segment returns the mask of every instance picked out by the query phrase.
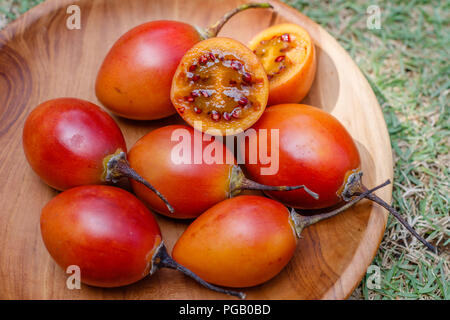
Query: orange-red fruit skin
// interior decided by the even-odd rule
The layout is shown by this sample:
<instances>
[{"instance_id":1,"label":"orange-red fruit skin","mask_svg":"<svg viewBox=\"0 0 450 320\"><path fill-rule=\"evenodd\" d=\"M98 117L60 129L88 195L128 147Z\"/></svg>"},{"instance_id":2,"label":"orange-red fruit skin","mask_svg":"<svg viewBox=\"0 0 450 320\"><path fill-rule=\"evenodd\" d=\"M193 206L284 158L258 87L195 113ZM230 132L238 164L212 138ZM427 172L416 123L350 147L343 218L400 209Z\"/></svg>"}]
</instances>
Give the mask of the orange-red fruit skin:
<instances>
[{"instance_id":1,"label":"orange-red fruit skin","mask_svg":"<svg viewBox=\"0 0 450 320\"><path fill-rule=\"evenodd\" d=\"M297 239L290 222L289 210L278 202L267 198L256 196L239 196L224 201L216 205L197 218L185 231L174 246L172 254L174 259L191 270L205 280L218 285L230 287L250 287L266 282L279 273L291 259L296 249Z\"/></svg>"},{"instance_id":2,"label":"orange-red fruit skin","mask_svg":"<svg viewBox=\"0 0 450 320\"><path fill-rule=\"evenodd\" d=\"M270 133L272 129L279 129L279 171L274 175L261 175L260 168L266 166L259 163L251 165L247 159L245 166L246 171L249 177L262 184L275 185L304 185L320 195L318 200L311 197L303 189L284 192L266 192L272 197L291 207L306 209L316 209L328 207L336 204L342 200L338 194L351 170L359 170L361 165L360 156L354 141L348 132L340 122L330 114L318 108L310 106L297 104L285 104L269 107L253 128L258 132L262 129L268 130L268 141L270 141ZM245 150L248 160L248 143L240 146L241 151ZM249 141L258 139L257 135L253 135Z\"/></svg>"},{"instance_id":3,"label":"orange-red fruit skin","mask_svg":"<svg viewBox=\"0 0 450 320\"><path fill-rule=\"evenodd\" d=\"M150 120L163 118L176 113L170 101L170 91L172 78L181 59L188 49L201 40L200 35L193 26L182 22L161 20L145 23L132 29L120 37L110 50L104 60L98 73L95 87L96 95L103 105L116 114L126 118L141 120Z\"/></svg>"},{"instance_id":4,"label":"orange-red fruit skin","mask_svg":"<svg viewBox=\"0 0 450 320\"><path fill-rule=\"evenodd\" d=\"M73 98L60 98L47 101L36 107L29 115L26 120L23 131L23 146L26 157L33 170L49 185L59 190L64 190L75 186L91 184L102 184L103 160L107 155L115 153L119 148L126 153L126 144L120 129L112 118L99 107L87 101Z\"/></svg>"},{"instance_id":5,"label":"orange-red fruit skin","mask_svg":"<svg viewBox=\"0 0 450 320\"><path fill-rule=\"evenodd\" d=\"M229 192L230 176L232 165L225 162L227 156L234 160L233 154L219 141L204 141L195 152L194 145L194 129L184 125L171 125L154 130L138 140L128 153L128 159L131 165L143 178L147 180L166 197L175 210L174 214L170 213L164 203L152 192L138 182L131 181L132 187L136 195L154 210L164 215L175 218L195 218L213 205L227 198ZM172 135L177 130L186 133L190 140L188 151L192 154L188 164L181 163L177 164L174 160L179 153L175 151L173 159L171 153L175 150L175 146L180 144L181 140L172 141ZM204 148L212 143L223 151L224 161L217 164L207 164L203 159L201 164L194 164L194 152L202 158ZM201 137L203 133L195 132Z\"/></svg>"},{"instance_id":6,"label":"orange-red fruit skin","mask_svg":"<svg viewBox=\"0 0 450 320\"><path fill-rule=\"evenodd\" d=\"M54 198L43 208L40 223L42 238L47 249L54 260L65 270L69 266L74 265L80 267L81 281L86 284L101 287L116 287L133 283L141 279L149 273L151 266L151 259L155 250L161 242L161 235L158 225L149 210L136 198L131 194L119 188L108 186L82 186L65 191Z\"/></svg>"}]
</instances>

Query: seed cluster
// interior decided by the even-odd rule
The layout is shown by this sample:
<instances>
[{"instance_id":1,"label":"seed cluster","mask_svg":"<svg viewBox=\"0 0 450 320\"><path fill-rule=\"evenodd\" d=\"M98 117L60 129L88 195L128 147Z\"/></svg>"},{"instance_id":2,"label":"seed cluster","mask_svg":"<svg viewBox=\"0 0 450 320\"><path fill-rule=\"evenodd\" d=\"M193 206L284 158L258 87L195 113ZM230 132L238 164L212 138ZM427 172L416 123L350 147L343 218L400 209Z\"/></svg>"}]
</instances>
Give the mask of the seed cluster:
<instances>
[{"instance_id":1,"label":"seed cluster","mask_svg":"<svg viewBox=\"0 0 450 320\"><path fill-rule=\"evenodd\" d=\"M188 93L184 98L187 103L192 105L191 109L196 114L201 114L204 112L214 121L218 121L222 119L226 121L242 118L244 109L251 107L257 107L258 103L249 100L250 91L255 82L251 73L247 71L243 62L230 53L225 54L212 51L203 54L187 68L186 77L190 86ZM181 107L177 109L182 115L185 111L185 108Z\"/></svg>"}]
</instances>

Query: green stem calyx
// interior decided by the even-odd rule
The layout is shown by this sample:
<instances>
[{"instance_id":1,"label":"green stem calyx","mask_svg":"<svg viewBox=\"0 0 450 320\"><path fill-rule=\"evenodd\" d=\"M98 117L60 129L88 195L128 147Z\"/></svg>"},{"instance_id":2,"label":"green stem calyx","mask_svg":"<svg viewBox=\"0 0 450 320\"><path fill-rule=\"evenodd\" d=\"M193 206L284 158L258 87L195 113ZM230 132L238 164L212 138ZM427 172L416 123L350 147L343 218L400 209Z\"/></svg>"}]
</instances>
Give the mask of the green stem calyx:
<instances>
[{"instance_id":1,"label":"green stem calyx","mask_svg":"<svg viewBox=\"0 0 450 320\"><path fill-rule=\"evenodd\" d=\"M213 285L205 281L188 269L177 262L169 255L165 246L162 241L152 258L152 266L150 274L153 274L157 269L162 268L168 268L177 270L190 277L200 284L209 289L218 292L237 297L244 300L246 296L245 293L231 290L224 289Z\"/></svg>"},{"instance_id":2,"label":"green stem calyx","mask_svg":"<svg viewBox=\"0 0 450 320\"><path fill-rule=\"evenodd\" d=\"M268 3L247 3L241 5L226 13L222 18L212 25L204 30L199 30L200 36L201 34L202 39L207 39L211 38L216 37L226 22L232 17L236 14L245 10L253 8L263 8L261 9L268 8L273 9L272 5Z\"/></svg>"},{"instance_id":3,"label":"green stem calyx","mask_svg":"<svg viewBox=\"0 0 450 320\"><path fill-rule=\"evenodd\" d=\"M135 170L131 168L126 158L126 153L119 149L114 155L108 156L105 160L105 167L104 180L107 182L117 183L121 178L125 177L139 182L144 185L156 194L166 205L168 209L171 213L175 213L173 208L165 197L147 181L138 174Z\"/></svg>"},{"instance_id":4,"label":"green stem calyx","mask_svg":"<svg viewBox=\"0 0 450 320\"><path fill-rule=\"evenodd\" d=\"M230 198L238 194L243 190L249 190L272 191L290 191L300 189L304 189L309 195L317 200L320 196L318 194L312 191L303 185L293 186L271 186L260 184L250 179L246 178L242 170L238 165L234 165L231 170L230 185Z\"/></svg>"}]
</instances>

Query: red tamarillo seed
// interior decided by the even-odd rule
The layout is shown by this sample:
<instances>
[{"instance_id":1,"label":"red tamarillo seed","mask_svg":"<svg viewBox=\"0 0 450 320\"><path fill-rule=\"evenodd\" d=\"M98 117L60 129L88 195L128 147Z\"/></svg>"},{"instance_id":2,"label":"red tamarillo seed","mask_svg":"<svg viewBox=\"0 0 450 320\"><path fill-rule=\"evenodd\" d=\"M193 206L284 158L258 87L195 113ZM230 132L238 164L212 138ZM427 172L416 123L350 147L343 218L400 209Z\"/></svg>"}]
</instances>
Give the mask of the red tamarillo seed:
<instances>
[{"instance_id":1,"label":"red tamarillo seed","mask_svg":"<svg viewBox=\"0 0 450 320\"><path fill-rule=\"evenodd\" d=\"M289 42L291 41L290 39L290 35L287 33L284 34L280 36L281 40L285 42Z\"/></svg>"},{"instance_id":2,"label":"red tamarillo seed","mask_svg":"<svg viewBox=\"0 0 450 320\"><path fill-rule=\"evenodd\" d=\"M218 111L214 110L212 110L211 113L211 118L215 121L219 121L221 119L221 115Z\"/></svg>"},{"instance_id":3,"label":"red tamarillo seed","mask_svg":"<svg viewBox=\"0 0 450 320\"><path fill-rule=\"evenodd\" d=\"M193 110L194 110L195 113L200 114L202 113L202 109L201 109L196 106L195 106Z\"/></svg>"},{"instance_id":4,"label":"red tamarillo seed","mask_svg":"<svg viewBox=\"0 0 450 320\"><path fill-rule=\"evenodd\" d=\"M241 97L238 101L239 105L244 106L246 106L248 103L249 102L247 98L245 97Z\"/></svg>"},{"instance_id":5,"label":"red tamarillo seed","mask_svg":"<svg viewBox=\"0 0 450 320\"><path fill-rule=\"evenodd\" d=\"M243 81L247 83L251 83L252 79L252 77L250 73L246 72L244 72L242 76Z\"/></svg>"},{"instance_id":6,"label":"red tamarillo seed","mask_svg":"<svg viewBox=\"0 0 450 320\"><path fill-rule=\"evenodd\" d=\"M189 68L189 71L192 72L196 70L197 66L196 64L192 64Z\"/></svg>"},{"instance_id":7,"label":"red tamarillo seed","mask_svg":"<svg viewBox=\"0 0 450 320\"><path fill-rule=\"evenodd\" d=\"M232 111L232 117L237 119L240 118L242 112L242 108L238 106Z\"/></svg>"},{"instance_id":8,"label":"red tamarillo seed","mask_svg":"<svg viewBox=\"0 0 450 320\"><path fill-rule=\"evenodd\" d=\"M208 61L208 57L204 56L201 56L199 59L199 63L203 65L204 64Z\"/></svg>"}]
</instances>

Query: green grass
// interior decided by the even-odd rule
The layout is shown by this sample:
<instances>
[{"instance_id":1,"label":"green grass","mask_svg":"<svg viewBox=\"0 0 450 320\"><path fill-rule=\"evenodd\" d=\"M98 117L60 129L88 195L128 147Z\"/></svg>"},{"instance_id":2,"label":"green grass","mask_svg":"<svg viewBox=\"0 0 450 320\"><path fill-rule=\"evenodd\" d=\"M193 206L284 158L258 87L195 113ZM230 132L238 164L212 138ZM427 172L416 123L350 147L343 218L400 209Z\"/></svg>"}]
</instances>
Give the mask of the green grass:
<instances>
[{"instance_id":1,"label":"green grass","mask_svg":"<svg viewBox=\"0 0 450 320\"><path fill-rule=\"evenodd\" d=\"M368 285L369 273L352 295L351 299L450 299L449 284L449 238L450 230L449 207L450 129L448 96L450 85L450 27L450 1L355 1L283 0L288 4L303 12L330 32L349 53L369 80L382 108L389 132L394 153L394 207L399 210L421 235L438 246L441 252L439 256L431 254L394 219L389 219L386 232L378 252L372 264L379 267L382 281L380 289L370 289ZM0 0L0 28L41 0ZM368 16L366 12L368 5L378 5L381 10L381 29L368 30L366 23Z\"/></svg>"},{"instance_id":2,"label":"green grass","mask_svg":"<svg viewBox=\"0 0 450 320\"><path fill-rule=\"evenodd\" d=\"M394 173L395 186L393 204L422 235L439 246L442 252L439 257L427 252L419 242L411 237L394 218L389 219L385 236L373 264L380 267L382 283L380 289L369 289L366 282L369 274L351 296L355 299L449 299L449 257L448 253L449 237L449 169L450 129L448 96L450 85L450 67L449 63L450 35L449 25L450 1L374 1L368 3L364 1L333 1L325 4L321 1L286 0L285 2L298 9L320 24L337 39L357 63L370 82L382 107L393 147L395 164ZM368 29L366 23L368 17L367 6L377 4L381 10L381 29Z\"/></svg>"}]
</instances>

